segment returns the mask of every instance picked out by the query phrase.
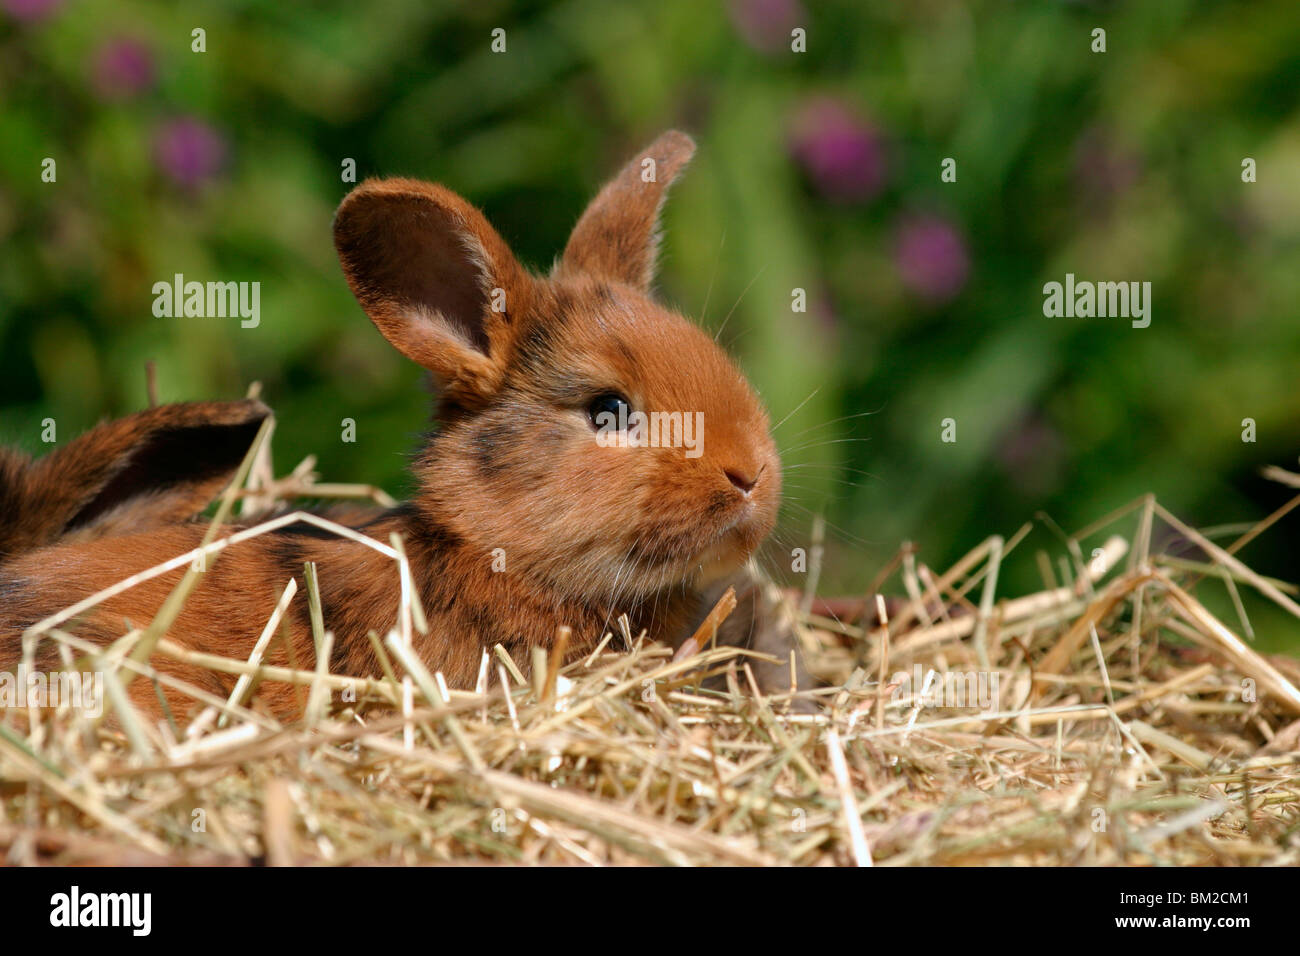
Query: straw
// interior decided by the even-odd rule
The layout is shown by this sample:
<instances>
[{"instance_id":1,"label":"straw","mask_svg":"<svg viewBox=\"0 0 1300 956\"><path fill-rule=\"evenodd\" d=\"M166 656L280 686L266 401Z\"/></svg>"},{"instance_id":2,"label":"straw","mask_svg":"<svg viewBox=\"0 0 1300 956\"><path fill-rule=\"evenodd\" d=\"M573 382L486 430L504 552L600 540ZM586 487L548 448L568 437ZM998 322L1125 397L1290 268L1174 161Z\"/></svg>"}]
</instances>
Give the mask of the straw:
<instances>
[{"instance_id":1,"label":"straw","mask_svg":"<svg viewBox=\"0 0 1300 956\"><path fill-rule=\"evenodd\" d=\"M560 628L528 677L532 648L484 647L475 688L449 688L419 654L423 641L444 639L424 616L401 540L381 541L300 511L223 526L205 545L122 582L35 625L29 638L56 643L66 664L102 670L113 716L101 721L76 705L0 709L0 858L10 862L222 864L471 863L717 865L1300 865L1300 661L1263 653L1243 636L1248 625L1264 637L1291 636L1294 584L1260 574L1246 563L1244 547L1262 533L1292 534L1276 511L1225 549L1145 495L1072 536L1041 521L986 540L942 574L907 545L881 567L837 566L831 550L818 555L821 581L852 578L877 607L861 626L813 614L811 589L785 607L805 663L827 686L791 689L783 650L777 687L760 685L751 662L775 659L714 641L719 624L737 608L734 591L723 596L679 654L641 638L634 618L601 635ZM299 586L292 580L246 582L281 594L245 659L200 652L158 629L130 630L108 647L78 636L78 616L124 589L294 522L307 522L393 559L400 612L369 635L379 674L331 671L332 624L321 608L315 567L304 575L317 659L292 667L268 666L262 658ZM146 720L139 692L150 682L205 709L189 726ZM271 682L311 689L305 717L285 725L267 716L259 692ZM315 480L298 471L287 479L259 478L256 494L280 507ZM234 690L220 695L169 676L169 660L209 671ZM1158 520L1203 552L1170 557L1154 550ZM1042 589L1007 593L1017 562L1042 572ZM880 593L902 597L890 618Z\"/></svg>"}]
</instances>

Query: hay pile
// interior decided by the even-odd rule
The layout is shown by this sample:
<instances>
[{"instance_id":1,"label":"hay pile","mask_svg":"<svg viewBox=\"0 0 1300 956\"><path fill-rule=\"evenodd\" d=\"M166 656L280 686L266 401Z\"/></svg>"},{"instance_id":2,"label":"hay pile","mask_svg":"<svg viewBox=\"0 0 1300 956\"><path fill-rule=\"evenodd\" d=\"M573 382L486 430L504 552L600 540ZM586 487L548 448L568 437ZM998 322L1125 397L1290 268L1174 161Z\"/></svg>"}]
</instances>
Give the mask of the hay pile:
<instances>
[{"instance_id":1,"label":"hay pile","mask_svg":"<svg viewBox=\"0 0 1300 956\"><path fill-rule=\"evenodd\" d=\"M107 680L114 720L96 720L72 709L0 712L0 857L12 863L221 863L868 864L1298 864L1300 855L1300 665L1256 653L1236 632L1250 633L1240 592L1250 589L1300 617L1294 587L1259 576L1233 554L1298 503L1300 496L1229 547L1219 547L1147 497L1064 541L1056 560L1040 554L1045 590L1010 599L997 593L1000 563L1025 535L989 539L940 576L904 547L870 590L909 596L885 626L851 624L849 602L804 600L796 614L809 662L835 686L811 692L760 695L747 667L750 651L715 647L682 661L621 628L588 657L563 667L539 654L530 681L501 649L485 657L478 692L451 691L407 652L416 607L383 643L391 668L381 681L194 655L161 639L152 653L185 657L224 672L299 683L310 700L306 719L289 727L246 707L215 699L189 729L147 725ZM1151 552L1153 530L1163 524L1200 548L1199 562ZM1210 586L1228 589L1241 616L1231 624L1217 619L1195 595ZM142 635L135 631L102 660L111 673L154 673L126 653ZM252 491L266 499L290 494L253 468ZM322 493L302 467L294 471L292 493ZM76 639L51 626L46 635L79 656ZM794 713L795 697L819 699L818 713ZM704 675L722 675L722 689L703 689Z\"/></svg>"}]
</instances>

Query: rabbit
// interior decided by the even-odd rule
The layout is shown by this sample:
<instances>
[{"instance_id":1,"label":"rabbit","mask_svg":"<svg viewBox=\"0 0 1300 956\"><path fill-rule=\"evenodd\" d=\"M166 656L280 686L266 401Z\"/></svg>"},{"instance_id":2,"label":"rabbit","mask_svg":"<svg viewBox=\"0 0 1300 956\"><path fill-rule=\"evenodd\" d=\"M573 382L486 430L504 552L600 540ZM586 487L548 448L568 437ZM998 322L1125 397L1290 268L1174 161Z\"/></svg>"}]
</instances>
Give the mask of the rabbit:
<instances>
[{"instance_id":1,"label":"rabbit","mask_svg":"<svg viewBox=\"0 0 1300 956\"><path fill-rule=\"evenodd\" d=\"M401 534L429 631L414 637L414 651L452 687L473 687L482 651L500 642L525 669L534 647L552 648L559 625L570 627L569 657L587 653L622 613L654 639L679 645L708 609L701 597L736 575L774 526L781 490L781 465L764 406L741 371L704 330L652 299L660 206L695 149L690 136L669 130L634 158L593 198L548 276L527 271L477 208L444 186L405 178L369 179L343 198L332 231L346 282L374 326L398 351L430 372L436 389L433 429L411 466L416 488L411 501L356 522L357 531L386 543L392 531ZM293 524L232 545L205 571L167 635L187 648L246 659L290 576L302 580L304 562L316 562L325 628L335 634L329 669L356 676L383 673L367 632L386 633L399 618L399 587L394 561L371 549L304 524ZM73 602L200 544L207 524L182 520L192 501L173 502L166 520L126 533L69 538L87 504L46 503L9 477L0 458L0 500L41 517L19 519L0 546L27 548L0 563L0 670L17 662L23 630ZM63 626L101 645L150 621L183 572L179 570L140 583ZM657 410L701 414L705 429L698 451L607 440L621 416ZM293 598L285 617L286 641L272 641L265 662L311 669L316 655L306 594ZM131 472L141 454L128 455L130 442L87 445L85 466L72 445L31 468ZM128 515L147 513L148 488L134 501L109 478L89 512L122 532ZM278 718L295 719L303 710L302 689L270 680L258 686L258 703ZM214 693L228 696L235 678L155 655L153 666ZM129 691L143 713L160 714L155 688L136 680ZM179 717L194 701L166 687L167 704ZM37 662L58 666L53 640L38 645ZM244 436L259 421L256 407L239 405ZM179 466L145 455L160 471Z\"/></svg>"},{"instance_id":2,"label":"rabbit","mask_svg":"<svg viewBox=\"0 0 1300 956\"><path fill-rule=\"evenodd\" d=\"M35 462L13 450L0 447L0 561L60 541L81 541L185 521L203 510L234 474L269 409L255 398L241 401L174 403L104 423Z\"/></svg>"}]
</instances>

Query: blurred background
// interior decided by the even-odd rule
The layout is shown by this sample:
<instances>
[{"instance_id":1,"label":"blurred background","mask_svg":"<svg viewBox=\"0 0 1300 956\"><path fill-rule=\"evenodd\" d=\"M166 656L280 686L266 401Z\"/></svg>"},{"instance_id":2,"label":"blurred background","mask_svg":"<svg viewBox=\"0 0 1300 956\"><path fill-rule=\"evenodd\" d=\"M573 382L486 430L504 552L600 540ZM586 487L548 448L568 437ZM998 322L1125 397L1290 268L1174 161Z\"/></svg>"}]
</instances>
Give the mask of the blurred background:
<instances>
[{"instance_id":1,"label":"blurred background","mask_svg":"<svg viewBox=\"0 0 1300 956\"><path fill-rule=\"evenodd\" d=\"M676 125L697 137L699 154L667 205L660 296L722 336L768 401L788 470L782 542L807 546L812 513L828 519L824 590L859 593L905 539L941 569L993 532L1008 535L1041 511L1070 533L1145 493L1226 542L1288 499L1289 490L1258 475L1266 463L1294 468L1300 444L1300 15L1294 1L1125 3L734 0L495 2L152 3L0 0L0 440L39 452L42 419L55 418L60 440L146 404L144 362L155 360L162 401L239 397L255 379L279 416L275 464L282 473L312 452L326 480L372 482L404 495L404 462L429 414L420 371L388 347L353 302L334 259L329 226L349 159L363 177L402 174L443 181L479 205L526 263L545 271L598 184L661 130ZM1070 272L1080 279L1152 282L1152 323L1143 330L1120 318L1045 318L1042 287ZM154 317L152 285L179 272L188 279L261 282L261 321ZM1299 578L1294 515L1241 552L1260 572ZM1041 587L1032 551L1062 549L1044 521L1004 571L1005 590ZM1262 643L1300 645L1295 622L1251 603ZM341 442L341 419L356 419L356 443ZM1242 182L1244 158L1256 160L1258 182ZM806 30L806 53L790 50L794 29ZM940 441L945 418L956 420L956 442ZM940 180L946 157L956 159L956 182ZM792 311L793 289L806 290L807 311ZM56 160L57 181L42 181L44 159ZM1095 27L1106 30L1106 52L1093 53ZM1245 418L1256 422L1256 442L1242 442ZM491 50L496 28L505 30L505 53Z\"/></svg>"}]
</instances>

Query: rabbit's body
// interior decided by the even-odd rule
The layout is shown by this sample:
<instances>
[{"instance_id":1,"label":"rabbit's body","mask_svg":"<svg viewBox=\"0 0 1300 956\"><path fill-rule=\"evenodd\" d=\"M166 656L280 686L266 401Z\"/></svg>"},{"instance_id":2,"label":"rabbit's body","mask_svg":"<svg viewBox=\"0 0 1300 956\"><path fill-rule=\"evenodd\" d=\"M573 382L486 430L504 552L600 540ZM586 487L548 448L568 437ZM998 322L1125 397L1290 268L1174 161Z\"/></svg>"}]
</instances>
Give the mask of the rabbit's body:
<instances>
[{"instance_id":1,"label":"rabbit's body","mask_svg":"<svg viewBox=\"0 0 1300 956\"><path fill-rule=\"evenodd\" d=\"M270 410L257 400L178 403L148 410L102 424L34 462L19 452L0 447L0 561L58 542L88 540L186 521L205 507L230 478Z\"/></svg>"},{"instance_id":2,"label":"rabbit's body","mask_svg":"<svg viewBox=\"0 0 1300 956\"><path fill-rule=\"evenodd\" d=\"M374 323L396 348L431 371L439 391L435 432L413 466L418 491L407 505L375 516L357 530L382 542L401 533L430 629L415 650L453 686L472 686L483 651L500 642L526 667L531 646L550 646L560 625L572 628L574 654L591 647L622 613L653 638L678 643L699 609L701 589L738 569L773 527L781 470L764 410L747 381L707 334L647 297L654 266L656 219L664 191L694 149L687 137L669 132L607 185L583 215L551 277L529 275L475 208L441 187L409 180L368 181L344 201L335 220L335 240L349 284ZM168 636L184 646L246 658L290 575L301 578L304 561L317 562L325 627L335 634L332 669L351 674L379 674L368 632L386 633L398 619L399 585L394 561L355 542L297 524L224 550L185 605ZM50 613L200 544L203 524L163 524L138 534L54 544L0 564L0 669L16 660L20 633ZM94 607L71 631L103 644L150 620L183 572L179 570L145 582ZM599 424L613 410L696 414L705 425L699 450L603 441ZM271 644L268 661L313 668L315 653L305 592L285 615L290 640ZM224 695L235 680L154 656L155 665ZM298 689L268 681L259 697L275 713L289 717L302 707ZM142 707L156 711L152 688L136 696ZM40 649L47 666L58 660L47 640Z\"/></svg>"},{"instance_id":3,"label":"rabbit's body","mask_svg":"<svg viewBox=\"0 0 1300 956\"><path fill-rule=\"evenodd\" d=\"M334 635L330 671L357 676L382 676L367 632L390 628L398 619L399 586L396 563L376 551L305 525L294 525L228 548L205 571L168 635L183 647L245 660L275 607L279 591L292 576L298 579L299 595L290 605L284 624L289 643L273 639L263 662L311 670L316 658L303 576L304 561L316 562L325 625ZM430 671L441 671L451 687L473 687L482 651L500 642L525 669L531 646L550 647L560 624L572 627L574 653L587 649L623 612L653 636L672 644L685 627L696 597L678 588L637 603L598 605L540 594L536 587L512 574L492 571L473 546L415 516L412 508L402 506L356 529L386 543L390 531L401 533L429 626L429 637L416 637L416 648ZM12 635L113 582L147 569L159 556L183 554L201 544L206 522L157 529L137 535L45 548L0 568L0 633ZM80 637L105 645L149 621L180 578L184 568L158 576L104 602L88 620L70 629ZM237 678L155 655L152 666L224 698L229 695ZM300 688L268 681L258 691L259 700L276 716L287 720L299 713L305 698ZM35 662L43 671L61 667L53 641L44 642ZM185 694L163 687L173 714L185 714L193 703ZM18 643L7 641L0 656L0 670L12 670L17 663ZM149 713L157 710L153 688L144 686L136 702Z\"/></svg>"}]
</instances>

